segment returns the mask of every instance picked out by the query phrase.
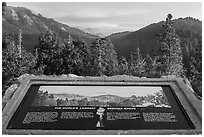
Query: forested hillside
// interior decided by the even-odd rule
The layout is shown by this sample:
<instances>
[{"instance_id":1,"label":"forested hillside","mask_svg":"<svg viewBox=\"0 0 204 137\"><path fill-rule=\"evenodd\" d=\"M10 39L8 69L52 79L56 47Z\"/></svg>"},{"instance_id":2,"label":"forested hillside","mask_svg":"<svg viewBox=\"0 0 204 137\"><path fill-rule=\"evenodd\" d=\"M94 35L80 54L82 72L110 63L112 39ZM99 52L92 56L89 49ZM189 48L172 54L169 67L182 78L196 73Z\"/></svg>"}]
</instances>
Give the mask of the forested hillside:
<instances>
[{"instance_id":1,"label":"forested hillside","mask_svg":"<svg viewBox=\"0 0 204 137\"><path fill-rule=\"evenodd\" d=\"M137 48L140 48L142 55L144 55L148 54L152 57L153 56L157 56L157 52L159 48L161 45L157 40L156 38L158 34L160 34L164 32L163 25L166 23L163 21L160 22L151 24L134 32L124 32L113 34L109 36L105 37L111 40L115 47L116 51L120 57L121 56L128 57L128 56L132 51L136 51ZM190 17L186 18L184 18L174 19L174 25L173 25L176 30L176 32L179 36L181 39L181 45L183 48L184 55L185 54L193 53L195 49L199 46L199 41L203 40L202 39L202 22L196 19L194 19Z\"/></svg>"},{"instance_id":2,"label":"forested hillside","mask_svg":"<svg viewBox=\"0 0 204 137\"><path fill-rule=\"evenodd\" d=\"M134 32L128 32L120 33L104 38L97 37L86 33L76 28L72 28L66 25L57 22L52 19L46 18L39 14L34 14L30 10L23 8L16 8L3 5L3 15L2 58L3 94L8 87L20 76L25 73L37 75L55 75L70 74L70 73L82 76L100 76L104 75L108 76L117 75L131 75L139 77L143 77L158 78L162 76L173 75L184 78L188 78L197 94L202 96L202 45L201 22L191 18L179 19L173 20L172 14L169 14L164 22L153 24Z\"/></svg>"},{"instance_id":3,"label":"forested hillside","mask_svg":"<svg viewBox=\"0 0 204 137\"><path fill-rule=\"evenodd\" d=\"M43 16L39 13L36 13L26 8L22 7L12 7L6 5L2 7L2 15L3 13L2 20L2 33L5 34L12 34L14 37L15 42L17 42L18 41L17 36L18 38L19 28L20 30L21 28L23 37L22 38L22 44L25 49L29 52L33 53L34 51L34 45L38 44L38 39L41 33L46 33L47 29L51 29L55 31L59 36L60 39L62 40L71 35L72 38L76 40L81 38L85 40L89 44L97 37L93 35L85 32L77 28L71 27L65 24L60 23L51 18L47 18Z\"/></svg>"},{"instance_id":4,"label":"forested hillside","mask_svg":"<svg viewBox=\"0 0 204 137\"><path fill-rule=\"evenodd\" d=\"M202 64L201 66L202 60L202 22L196 19L189 17L185 18L174 19L173 22L174 22L173 27L175 28L176 32L180 39L180 43L182 52L182 60L185 72L185 76L191 80L193 84L194 89L200 90L201 93L201 81ZM158 37L159 35L164 33L165 31L164 27L163 27L165 23L164 21L161 22L152 24L137 31L133 32L124 32L113 34L109 36L105 37L111 40L115 47L115 49L118 54L118 56L123 56L127 59L131 59L131 52L137 52L139 47L142 56L147 58L147 60L150 56L151 58L156 60L156 59L159 55L159 50L162 45L162 44L159 40L158 42Z\"/></svg>"}]
</instances>

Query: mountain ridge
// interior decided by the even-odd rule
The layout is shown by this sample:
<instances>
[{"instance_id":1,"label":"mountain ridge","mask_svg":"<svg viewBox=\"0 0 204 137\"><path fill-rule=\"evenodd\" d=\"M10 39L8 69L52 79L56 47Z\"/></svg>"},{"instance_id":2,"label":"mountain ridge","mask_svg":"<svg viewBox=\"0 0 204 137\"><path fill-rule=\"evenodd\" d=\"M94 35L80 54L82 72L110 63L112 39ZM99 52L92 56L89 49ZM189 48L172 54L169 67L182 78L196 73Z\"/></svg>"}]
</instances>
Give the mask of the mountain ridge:
<instances>
[{"instance_id":1,"label":"mountain ridge","mask_svg":"<svg viewBox=\"0 0 204 137\"><path fill-rule=\"evenodd\" d=\"M161 45L161 43L157 41L156 36L156 35L164 33L163 32L163 25L166 23L163 21L159 21L161 22L151 24L139 29L139 30L128 33L122 36L117 34L117 33L109 35L106 38L110 39L115 47L115 49L119 56L121 56L128 57L130 53L136 51L137 47L139 47L142 55L145 56L148 54L151 56L155 56L158 54L158 50ZM189 37L187 36L182 36L186 33L193 33L193 35L202 35L202 21L195 19L191 17L185 17L187 18L182 18L174 19L174 26L178 35L181 37L181 46L183 47L184 53L185 51L186 46L182 43L184 38ZM193 47L189 47L189 49L196 48L197 45L193 45Z\"/></svg>"},{"instance_id":2,"label":"mountain ridge","mask_svg":"<svg viewBox=\"0 0 204 137\"><path fill-rule=\"evenodd\" d=\"M78 28L68 26L67 24L60 23L53 19L44 17L39 13L37 14L32 11L31 10L24 7L19 7L5 6L3 11L2 12L2 33L5 34L13 34L15 38L16 43L17 41L17 36L19 32L20 28L22 31L22 39L22 44L25 48L29 52L33 53L34 49L34 46L38 43L38 39L39 37L42 33L46 33L47 30L50 29L54 30L57 34L63 40L69 36L70 35L74 40L83 39L89 44L95 39L98 37L96 36L88 33Z\"/></svg>"},{"instance_id":3,"label":"mountain ridge","mask_svg":"<svg viewBox=\"0 0 204 137\"><path fill-rule=\"evenodd\" d=\"M23 7L19 7L5 6L4 9L2 19L2 34L10 33L14 34L17 43L17 35L20 29L22 30L22 44L28 52L34 53L34 46L38 44L38 39L41 33L45 33L49 29L53 29L58 35L62 40L66 38L70 35L74 40L84 39L87 45L91 45L92 41L96 39L98 36L89 33L77 28L68 26L69 25L58 22L51 18L44 17L39 13L35 13L31 10ZM161 34L163 31L162 27L165 22L160 20L160 22L151 24L132 32L127 31L116 33L111 34L111 35L104 37L110 39L114 46L114 48L120 58L121 56L128 57L130 53L136 51L137 47L139 47L142 55L145 56L148 54L151 56L155 56L158 55L158 50L161 45L156 39L156 35ZM198 45L194 43L200 39L197 38L193 44L185 46L185 38L188 38L190 36L182 36L186 33L191 33L197 37L201 37L198 35L202 35L202 21L191 17L187 17L183 18L174 19L174 26L176 30L178 35L181 36L181 45L183 49L184 54L191 54L186 51L194 52Z\"/></svg>"}]
</instances>

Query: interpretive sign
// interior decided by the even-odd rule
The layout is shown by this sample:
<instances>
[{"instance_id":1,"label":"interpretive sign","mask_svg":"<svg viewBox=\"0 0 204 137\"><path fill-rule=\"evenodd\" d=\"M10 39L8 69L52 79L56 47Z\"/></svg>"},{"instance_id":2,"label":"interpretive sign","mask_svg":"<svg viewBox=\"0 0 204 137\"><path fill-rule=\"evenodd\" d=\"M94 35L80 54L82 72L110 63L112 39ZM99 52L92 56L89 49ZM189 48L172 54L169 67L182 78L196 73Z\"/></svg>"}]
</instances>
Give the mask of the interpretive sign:
<instances>
[{"instance_id":1,"label":"interpretive sign","mask_svg":"<svg viewBox=\"0 0 204 137\"><path fill-rule=\"evenodd\" d=\"M170 84L158 84L150 83L138 84L135 82L128 82L124 83L118 82L90 82L86 83L86 81L81 82L77 80L78 81L64 82L57 81L44 83L38 82L31 82L28 89L17 108L8 122L5 130L32 130L36 131L41 130L50 131L55 130L60 131L81 130L85 131L88 130L117 130L156 130L161 131L192 130L190 131L196 130L197 127L189 116L174 90Z\"/></svg>"},{"instance_id":2,"label":"interpretive sign","mask_svg":"<svg viewBox=\"0 0 204 137\"><path fill-rule=\"evenodd\" d=\"M169 87L163 86L123 86L113 86L111 85L107 86L99 85L101 86L93 85L85 86L47 85L32 85L29 90L27 97L22 103L19 110L15 114L8 127L12 129L60 129L64 130L75 129L116 129L114 130L129 129L194 129L193 125L185 113L183 112L181 107L174 98L172 92Z\"/></svg>"}]
</instances>

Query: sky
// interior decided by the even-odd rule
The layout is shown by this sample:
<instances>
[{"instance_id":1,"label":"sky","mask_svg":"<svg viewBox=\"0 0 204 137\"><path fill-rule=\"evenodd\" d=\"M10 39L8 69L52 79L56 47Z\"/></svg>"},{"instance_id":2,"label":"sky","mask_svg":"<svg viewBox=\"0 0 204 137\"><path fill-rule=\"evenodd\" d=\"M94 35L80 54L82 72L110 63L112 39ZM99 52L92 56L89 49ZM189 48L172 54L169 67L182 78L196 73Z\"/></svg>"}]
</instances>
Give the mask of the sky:
<instances>
[{"instance_id":1,"label":"sky","mask_svg":"<svg viewBox=\"0 0 204 137\"><path fill-rule=\"evenodd\" d=\"M156 86L119 86L41 86L39 90L48 91L49 94L76 94L86 96L95 96L111 94L111 95L115 95L123 97L129 97L133 95L140 96L145 96L153 94L157 92L159 92L163 91L161 86Z\"/></svg>"},{"instance_id":2,"label":"sky","mask_svg":"<svg viewBox=\"0 0 204 137\"><path fill-rule=\"evenodd\" d=\"M97 3L91 2L75 2L77 3L71 2L7 2L7 5L11 6L20 7L24 7L28 8L33 11L41 14L46 17L52 18L60 22L68 25L72 27L75 27L95 33L99 33L104 35L108 35L112 33L120 32L125 31L134 31L146 26L152 23L156 23L166 19L167 14L171 13L173 16L173 18L188 17L192 17L197 19L202 20L202 3L200 2L139 2L95 2Z\"/></svg>"}]
</instances>

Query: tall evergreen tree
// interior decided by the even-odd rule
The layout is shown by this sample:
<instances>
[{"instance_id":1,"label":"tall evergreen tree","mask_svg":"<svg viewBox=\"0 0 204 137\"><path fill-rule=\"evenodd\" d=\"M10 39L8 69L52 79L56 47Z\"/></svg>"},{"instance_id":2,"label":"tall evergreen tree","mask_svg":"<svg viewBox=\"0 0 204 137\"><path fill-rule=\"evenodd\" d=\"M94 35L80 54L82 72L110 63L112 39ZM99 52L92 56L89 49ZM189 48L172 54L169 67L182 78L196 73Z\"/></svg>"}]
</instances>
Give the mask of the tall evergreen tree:
<instances>
[{"instance_id":1,"label":"tall evergreen tree","mask_svg":"<svg viewBox=\"0 0 204 137\"><path fill-rule=\"evenodd\" d=\"M175 29L173 26L172 15L170 14L168 14L164 27L164 34L160 37L159 41L163 44L162 45L159 50L160 53L159 54L160 57L158 61L159 65L159 68L161 75L170 75L183 76L184 74L183 64L182 62L183 58L182 55L182 51L180 43L180 39L179 37L176 33Z\"/></svg>"},{"instance_id":2,"label":"tall evergreen tree","mask_svg":"<svg viewBox=\"0 0 204 137\"><path fill-rule=\"evenodd\" d=\"M149 54L147 54L145 60L146 64L145 65L145 70L146 76L148 76L152 75L154 71L153 64L154 63L152 58L151 58Z\"/></svg>"},{"instance_id":3,"label":"tall evergreen tree","mask_svg":"<svg viewBox=\"0 0 204 137\"><path fill-rule=\"evenodd\" d=\"M79 56L77 52L77 50L70 35L69 35L67 39L65 39L63 44L61 53L61 57L63 61L61 68L62 69L62 73L65 74L76 73L75 71L74 73L74 68L77 66L79 58Z\"/></svg>"},{"instance_id":4,"label":"tall evergreen tree","mask_svg":"<svg viewBox=\"0 0 204 137\"><path fill-rule=\"evenodd\" d=\"M125 57L123 57L123 56L119 58L118 63L118 71L120 72L117 72L121 75L128 75L129 74L128 67L128 63Z\"/></svg>"},{"instance_id":5,"label":"tall evergreen tree","mask_svg":"<svg viewBox=\"0 0 204 137\"><path fill-rule=\"evenodd\" d=\"M6 44L2 51L2 83L3 95L5 91L14 81L15 81L17 77L21 76L23 74L28 74L33 73L33 66L35 66L35 58L31 53L27 53L25 49L22 46L21 51L21 56L19 56L19 50L14 42L14 39L9 36L9 37L4 44Z\"/></svg>"},{"instance_id":6,"label":"tall evergreen tree","mask_svg":"<svg viewBox=\"0 0 204 137\"><path fill-rule=\"evenodd\" d=\"M151 77L155 78L156 77L160 77L160 76L157 72L157 65L158 67L157 60L158 58L157 57L151 58L149 54L147 54L145 60L145 73L146 77L150 77L151 79Z\"/></svg>"},{"instance_id":7,"label":"tall evergreen tree","mask_svg":"<svg viewBox=\"0 0 204 137\"><path fill-rule=\"evenodd\" d=\"M90 74L91 72L90 73L91 65L90 61L91 57L91 54L89 48L84 40L80 39L77 41L73 41L74 47L76 48L74 48L76 51L78 55L76 67L74 68L75 72L75 74L80 75L92 75Z\"/></svg>"},{"instance_id":8,"label":"tall evergreen tree","mask_svg":"<svg viewBox=\"0 0 204 137\"><path fill-rule=\"evenodd\" d=\"M44 66L44 72L42 72L46 75L52 75L54 74L59 75L60 73L61 66L62 62L60 55L61 50L60 49L59 40L54 32L55 31L49 30L48 29L47 33L40 36L39 40L39 44L35 46L36 50L36 56L37 60L36 69L38 69Z\"/></svg>"},{"instance_id":9,"label":"tall evergreen tree","mask_svg":"<svg viewBox=\"0 0 204 137\"><path fill-rule=\"evenodd\" d=\"M202 45L201 41L199 42L200 44L196 50L196 51L195 55L191 57L190 64L190 74L189 78L193 87L196 93L197 91L198 95L202 96Z\"/></svg>"},{"instance_id":10,"label":"tall evergreen tree","mask_svg":"<svg viewBox=\"0 0 204 137\"><path fill-rule=\"evenodd\" d=\"M106 68L105 75L109 76L111 75L115 75L117 73L118 69L118 65L117 54L114 49L114 45L112 44L110 40L106 40L106 49L105 47L106 51L105 49L106 54L105 58L106 64Z\"/></svg>"},{"instance_id":11,"label":"tall evergreen tree","mask_svg":"<svg viewBox=\"0 0 204 137\"><path fill-rule=\"evenodd\" d=\"M2 50L6 49L7 47L12 48L16 48L14 45L14 36L10 34L4 34L6 35L2 35Z\"/></svg>"},{"instance_id":12,"label":"tall evergreen tree","mask_svg":"<svg viewBox=\"0 0 204 137\"><path fill-rule=\"evenodd\" d=\"M142 56L141 56L139 47L138 47L135 53L131 53L130 56L129 67L129 71L131 75L136 76L143 76L143 75L145 71L145 61Z\"/></svg>"},{"instance_id":13,"label":"tall evergreen tree","mask_svg":"<svg viewBox=\"0 0 204 137\"><path fill-rule=\"evenodd\" d=\"M112 43L108 40L104 38L98 38L92 43L91 50L91 54L92 58L91 63L92 67L92 71L94 75L106 75L108 76L116 74L117 70L117 55L114 49L114 47Z\"/></svg>"},{"instance_id":14,"label":"tall evergreen tree","mask_svg":"<svg viewBox=\"0 0 204 137\"><path fill-rule=\"evenodd\" d=\"M93 71L92 75L99 75L99 76L103 75L103 74L105 70L104 60L103 60L102 56L106 55L105 54L105 50L103 46L101 45L104 43L102 39L101 38L97 38L96 40L92 42L91 49L91 55L92 59L91 57L92 73Z\"/></svg>"}]
</instances>

